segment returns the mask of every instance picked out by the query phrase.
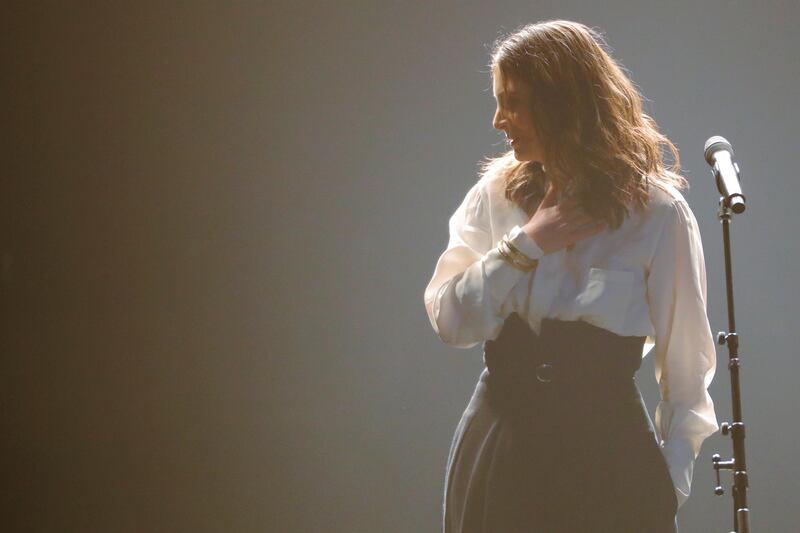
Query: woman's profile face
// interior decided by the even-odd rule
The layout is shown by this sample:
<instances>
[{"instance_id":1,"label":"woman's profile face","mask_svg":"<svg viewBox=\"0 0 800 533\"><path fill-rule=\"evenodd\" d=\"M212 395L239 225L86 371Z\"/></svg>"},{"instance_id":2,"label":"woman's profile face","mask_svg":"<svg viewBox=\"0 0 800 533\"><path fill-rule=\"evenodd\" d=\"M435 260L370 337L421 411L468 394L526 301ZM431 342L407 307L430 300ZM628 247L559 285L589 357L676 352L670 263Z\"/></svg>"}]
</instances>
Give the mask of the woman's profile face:
<instances>
[{"instance_id":1,"label":"woman's profile face","mask_svg":"<svg viewBox=\"0 0 800 533\"><path fill-rule=\"evenodd\" d=\"M497 105L492 124L494 128L504 132L510 145L515 153L515 158L519 161L538 161L545 164L542 148L537 134L533 126L530 105L532 95L529 87L525 84L516 82L512 79L503 79L502 74L499 69L495 68L492 73L493 83L493 92Z\"/></svg>"}]
</instances>

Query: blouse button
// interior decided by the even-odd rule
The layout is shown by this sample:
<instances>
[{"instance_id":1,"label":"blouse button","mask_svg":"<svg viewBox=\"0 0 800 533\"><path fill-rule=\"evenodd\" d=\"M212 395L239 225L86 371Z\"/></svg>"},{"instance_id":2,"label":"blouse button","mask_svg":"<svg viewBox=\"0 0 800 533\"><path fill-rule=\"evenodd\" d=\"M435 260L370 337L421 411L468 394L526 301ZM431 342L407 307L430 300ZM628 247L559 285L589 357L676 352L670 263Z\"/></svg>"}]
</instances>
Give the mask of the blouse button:
<instances>
[{"instance_id":1,"label":"blouse button","mask_svg":"<svg viewBox=\"0 0 800 533\"><path fill-rule=\"evenodd\" d=\"M552 381L552 365L544 363L537 367L536 372L536 376L539 381L546 383Z\"/></svg>"}]
</instances>

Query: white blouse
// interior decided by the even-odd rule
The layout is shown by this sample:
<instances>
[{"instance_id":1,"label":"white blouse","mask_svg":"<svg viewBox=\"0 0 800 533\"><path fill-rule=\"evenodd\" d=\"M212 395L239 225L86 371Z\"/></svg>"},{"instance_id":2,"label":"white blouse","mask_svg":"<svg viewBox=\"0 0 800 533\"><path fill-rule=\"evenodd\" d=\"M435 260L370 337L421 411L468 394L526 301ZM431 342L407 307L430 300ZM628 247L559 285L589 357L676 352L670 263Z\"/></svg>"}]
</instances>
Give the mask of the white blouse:
<instances>
[{"instance_id":1,"label":"white blouse","mask_svg":"<svg viewBox=\"0 0 800 533\"><path fill-rule=\"evenodd\" d=\"M706 275L702 243L696 220L683 195L672 186L666 191L652 186L649 205L641 214L634 211L616 231L607 230L574 243L573 247L544 255L538 244L520 229L530 219L522 209L504 197L504 186L498 172L490 169L473 185L449 221L449 244L439 259L423 297L432 328L447 345L466 349L498 336L505 319L515 311L538 333L542 317L585 321L624 336L647 336L643 358L654 345L656 379L662 396L655 412L655 425L662 439L661 446L674 483L679 507L689 496L694 464L704 440L719 429L712 400L707 390L715 374L716 358L715 346L706 312ZM505 235L525 254L540 261L538 267L528 274L513 267L500 257L496 244Z\"/></svg>"}]
</instances>

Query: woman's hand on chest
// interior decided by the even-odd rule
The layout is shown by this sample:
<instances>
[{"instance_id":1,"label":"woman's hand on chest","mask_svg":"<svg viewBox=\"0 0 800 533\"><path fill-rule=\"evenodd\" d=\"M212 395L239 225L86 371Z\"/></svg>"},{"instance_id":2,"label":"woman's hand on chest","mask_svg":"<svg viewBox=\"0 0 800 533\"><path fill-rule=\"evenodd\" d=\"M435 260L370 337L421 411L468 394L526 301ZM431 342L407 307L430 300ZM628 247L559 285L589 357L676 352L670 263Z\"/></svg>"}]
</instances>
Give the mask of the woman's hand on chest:
<instances>
[{"instance_id":1,"label":"woman's hand on chest","mask_svg":"<svg viewBox=\"0 0 800 533\"><path fill-rule=\"evenodd\" d=\"M543 251L547 255L569 246L580 240L600 233L606 229L607 225L602 221L595 221L580 209L575 199L569 199L561 203L557 203L555 190L551 185L537 210L526 224L522 228L528 236L532 238Z\"/></svg>"}]
</instances>

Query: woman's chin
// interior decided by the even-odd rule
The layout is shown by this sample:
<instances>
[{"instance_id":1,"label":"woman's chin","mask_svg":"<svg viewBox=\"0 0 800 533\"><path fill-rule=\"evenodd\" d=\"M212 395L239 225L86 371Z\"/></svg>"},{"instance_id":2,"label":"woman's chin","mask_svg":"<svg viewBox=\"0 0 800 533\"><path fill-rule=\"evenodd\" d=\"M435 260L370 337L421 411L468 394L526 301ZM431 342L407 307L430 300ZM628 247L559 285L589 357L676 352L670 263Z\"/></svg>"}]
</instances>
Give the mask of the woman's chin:
<instances>
[{"instance_id":1,"label":"woman's chin","mask_svg":"<svg viewBox=\"0 0 800 533\"><path fill-rule=\"evenodd\" d=\"M520 162L524 162L533 160L530 157L525 154L525 152L517 148L513 148L514 152L515 159Z\"/></svg>"},{"instance_id":2,"label":"woman's chin","mask_svg":"<svg viewBox=\"0 0 800 533\"><path fill-rule=\"evenodd\" d=\"M536 162L540 164L543 170L544 166L542 162L542 158L526 153L525 151L518 148L512 148L514 152L514 156L517 161L522 162Z\"/></svg>"}]
</instances>

